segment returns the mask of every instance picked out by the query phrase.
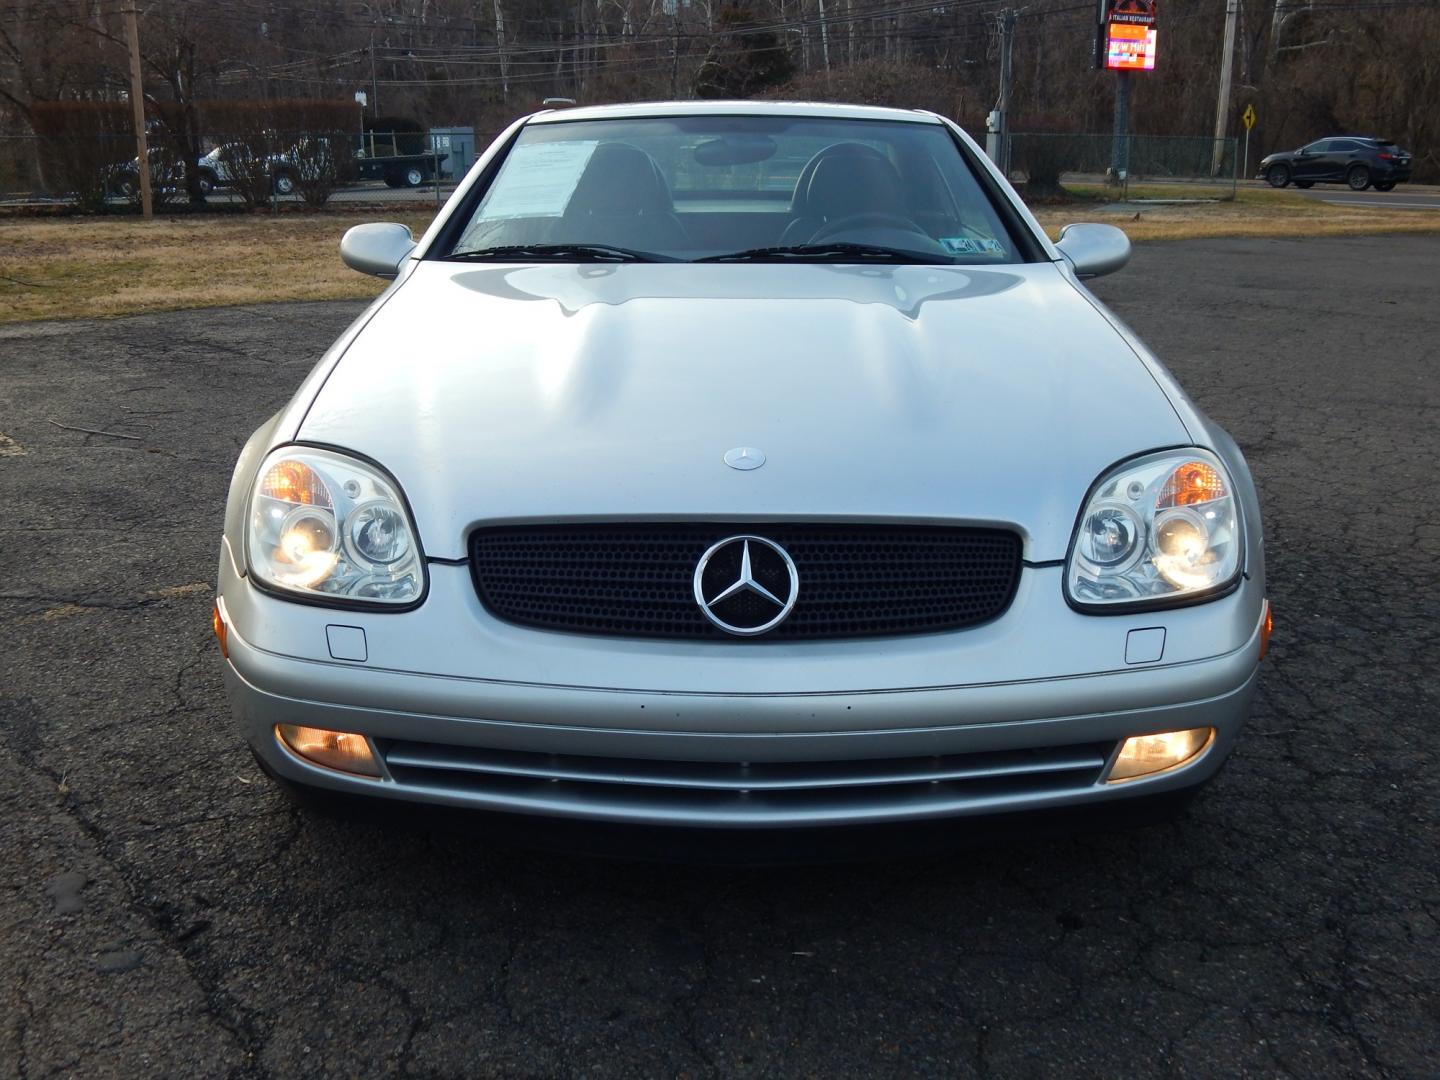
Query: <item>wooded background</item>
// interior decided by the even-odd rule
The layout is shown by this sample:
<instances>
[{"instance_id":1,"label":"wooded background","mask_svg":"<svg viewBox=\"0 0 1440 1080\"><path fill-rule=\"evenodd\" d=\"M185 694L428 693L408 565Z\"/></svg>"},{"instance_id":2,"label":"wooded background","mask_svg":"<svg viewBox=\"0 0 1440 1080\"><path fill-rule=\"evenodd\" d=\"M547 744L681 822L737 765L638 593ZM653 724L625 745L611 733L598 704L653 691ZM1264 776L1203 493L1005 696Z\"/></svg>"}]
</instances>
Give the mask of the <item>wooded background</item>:
<instances>
[{"instance_id":1,"label":"wooded background","mask_svg":"<svg viewBox=\"0 0 1440 1080\"><path fill-rule=\"evenodd\" d=\"M200 102L369 98L368 113L407 117L429 126L466 125L488 134L555 95L587 103L666 98L756 96L853 101L935 109L979 133L998 93L1000 12L1016 9L1012 131L1105 132L1111 128L1114 75L1094 70L1095 0L1034 0L1023 5L977 0L923 3L888 0L280 0L137 0L146 98L154 111L200 119ZM1391 138L1416 154L1416 179L1440 180L1440 0L1235 0L1240 17L1226 135L1241 135L1240 113L1252 103L1258 114L1250 158L1332 133L1370 134ZM0 133L32 133L37 102L128 100L129 68L122 13L130 0L0 0ZM1132 123L1139 134L1213 135L1227 0L1160 0L1158 69L1136 75Z\"/></svg>"}]
</instances>

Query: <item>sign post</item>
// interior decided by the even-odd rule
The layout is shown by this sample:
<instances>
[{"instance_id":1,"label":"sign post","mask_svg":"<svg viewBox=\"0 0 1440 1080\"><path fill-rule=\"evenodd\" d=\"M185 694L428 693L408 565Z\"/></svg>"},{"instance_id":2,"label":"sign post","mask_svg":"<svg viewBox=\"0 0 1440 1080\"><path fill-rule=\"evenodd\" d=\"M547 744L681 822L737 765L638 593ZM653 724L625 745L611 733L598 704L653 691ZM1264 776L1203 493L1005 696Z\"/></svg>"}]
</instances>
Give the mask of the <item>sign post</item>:
<instances>
[{"instance_id":1,"label":"sign post","mask_svg":"<svg viewBox=\"0 0 1440 1080\"><path fill-rule=\"evenodd\" d=\"M1114 135L1109 179L1111 183L1126 184L1129 170L1129 114L1133 72L1154 70L1156 63L1156 0L1099 0L1099 22L1097 27L1096 58L1098 67L1117 72Z\"/></svg>"},{"instance_id":2,"label":"sign post","mask_svg":"<svg viewBox=\"0 0 1440 1080\"><path fill-rule=\"evenodd\" d=\"M1248 152L1250 133L1257 120L1257 115L1252 104L1248 104L1242 116L1242 121L1245 127L1244 160L1243 174L1245 179L1249 180L1248 159Z\"/></svg>"}]
</instances>

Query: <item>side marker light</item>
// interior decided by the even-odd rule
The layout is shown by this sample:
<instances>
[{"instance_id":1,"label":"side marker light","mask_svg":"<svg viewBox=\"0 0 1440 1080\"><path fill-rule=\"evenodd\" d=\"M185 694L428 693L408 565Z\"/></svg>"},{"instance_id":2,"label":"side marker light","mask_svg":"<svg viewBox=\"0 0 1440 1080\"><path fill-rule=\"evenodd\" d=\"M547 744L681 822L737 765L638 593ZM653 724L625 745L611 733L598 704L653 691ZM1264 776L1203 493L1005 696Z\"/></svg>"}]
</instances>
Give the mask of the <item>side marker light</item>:
<instances>
[{"instance_id":1,"label":"side marker light","mask_svg":"<svg viewBox=\"0 0 1440 1080\"><path fill-rule=\"evenodd\" d=\"M228 660L228 627L222 615L217 600L212 609L212 629L219 645L222 656Z\"/></svg>"}]
</instances>

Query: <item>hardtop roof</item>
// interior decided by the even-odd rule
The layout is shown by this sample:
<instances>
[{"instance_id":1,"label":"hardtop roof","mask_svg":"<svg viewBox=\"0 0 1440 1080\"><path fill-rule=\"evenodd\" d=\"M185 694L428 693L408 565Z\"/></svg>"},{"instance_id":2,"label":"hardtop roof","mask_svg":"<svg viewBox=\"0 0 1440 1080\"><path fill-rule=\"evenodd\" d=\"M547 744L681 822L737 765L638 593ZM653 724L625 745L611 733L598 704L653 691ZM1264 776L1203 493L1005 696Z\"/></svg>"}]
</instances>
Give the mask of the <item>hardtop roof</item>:
<instances>
[{"instance_id":1,"label":"hardtop roof","mask_svg":"<svg viewBox=\"0 0 1440 1080\"><path fill-rule=\"evenodd\" d=\"M737 100L733 101L707 101L649 102L567 108L537 113L529 119L531 123L550 123L610 119L691 116L784 116L844 119L881 120L935 124L942 123L938 117L925 111L849 104L806 102Z\"/></svg>"}]
</instances>

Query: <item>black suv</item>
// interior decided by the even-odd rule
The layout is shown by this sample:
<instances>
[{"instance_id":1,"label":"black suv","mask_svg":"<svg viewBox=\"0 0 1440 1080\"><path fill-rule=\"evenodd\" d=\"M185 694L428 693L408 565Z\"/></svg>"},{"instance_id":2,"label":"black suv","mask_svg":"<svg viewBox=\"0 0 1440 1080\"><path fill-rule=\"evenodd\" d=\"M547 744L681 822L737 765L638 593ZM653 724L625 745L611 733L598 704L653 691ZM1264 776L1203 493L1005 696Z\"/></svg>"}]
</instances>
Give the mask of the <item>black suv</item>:
<instances>
[{"instance_id":1,"label":"black suv","mask_svg":"<svg viewBox=\"0 0 1440 1080\"><path fill-rule=\"evenodd\" d=\"M1309 188L1315 183L1346 183L1353 191L1363 191L1373 185L1377 191L1390 191L1397 183L1409 180L1411 173L1411 154L1389 140L1365 136L1341 136L1321 139L1294 151L1271 154L1261 161L1257 178L1266 180L1272 187L1283 188L1293 181L1299 188Z\"/></svg>"}]
</instances>

